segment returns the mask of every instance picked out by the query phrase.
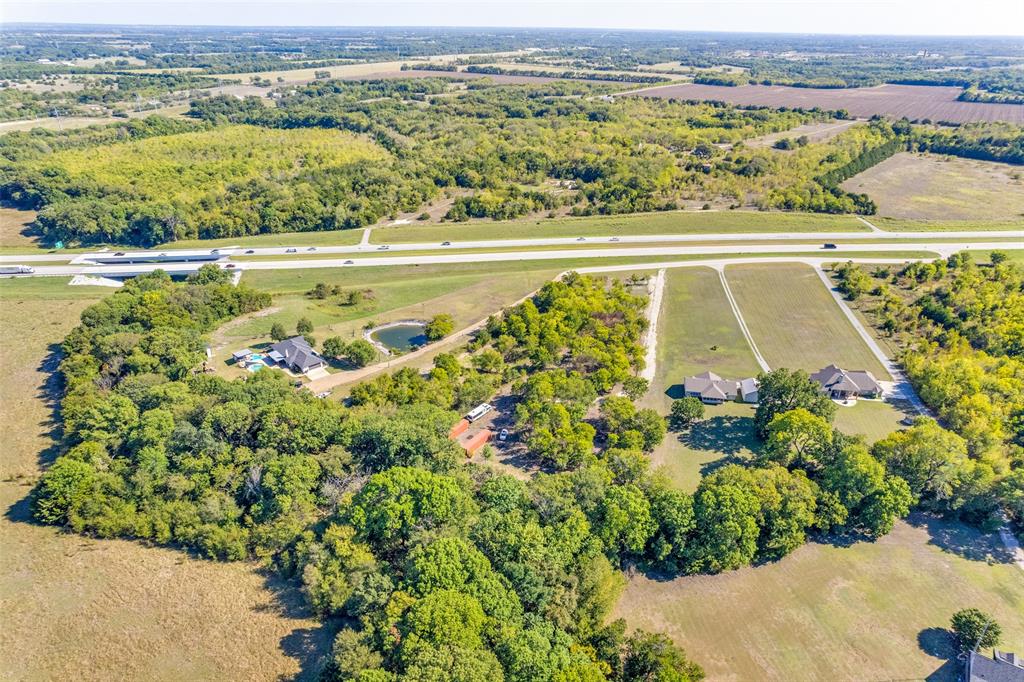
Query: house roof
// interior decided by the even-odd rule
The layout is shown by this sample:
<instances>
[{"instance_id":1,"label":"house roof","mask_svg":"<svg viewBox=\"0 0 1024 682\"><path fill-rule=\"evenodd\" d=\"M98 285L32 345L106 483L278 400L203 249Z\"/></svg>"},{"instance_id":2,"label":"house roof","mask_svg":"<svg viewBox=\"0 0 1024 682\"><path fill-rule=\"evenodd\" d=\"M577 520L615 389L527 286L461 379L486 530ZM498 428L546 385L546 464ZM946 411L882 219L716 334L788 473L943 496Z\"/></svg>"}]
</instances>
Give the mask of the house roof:
<instances>
[{"instance_id":1,"label":"house roof","mask_svg":"<svg viewBox=\"0 0 1024 682\"><path fill-rule=\"evenodd\" d=\"M970 655L969 666L970 675L968 682L1024 682L1024 668L1017 666L1007 660L1002 660L995 658L990 658L972 651ZM1009 659L1004 655L1003 659Z\"/></svg>"},{"instance_id":2,"label":"house roof","mask_svg":"<svg viewBox=\"0 0 1024 682\"><path fill-rule=\"evenodd\" d=\"M272 346L272 351L280 354L288 364L304 371L309 368L323 363L323 359L306 341L302 336L296 336L277 343Z\"/></svg>"},{"instance_id":3,"label":"house roof","mask_svg":"<svg viewBox=\"0 0 1024 682\"><path fill-rule=\"evenodd\" d=\"M740 391L742 395L748 395L752 393L757 392L759 388L757 380L754 378L745 378L740 381Z\"/></svg>"},{"instance_id":4,"label":"house roof","mask_svg":"<svg viewBox=\"0 0 1024 682\"><path fill-rule=\"evenodd\" d=\"M837 391L863 393L880 393L882 388L871 372L864 370L844 370L836 365L832 364L811 375L810 378L820 384L824 389Z\"/></svg>"},{"instance_id":5,"label":"house roof","mask_svg":"<svg viewBox=\"0 0 1024 682\"><path fill-rule=\"evenodd\" d=\"M725 379L711 372L706 372L684 379L684 389L686 393L698 393L702 398L724 400L736 395L739 389L739 382Z\"/></svg>"}]
</instances>

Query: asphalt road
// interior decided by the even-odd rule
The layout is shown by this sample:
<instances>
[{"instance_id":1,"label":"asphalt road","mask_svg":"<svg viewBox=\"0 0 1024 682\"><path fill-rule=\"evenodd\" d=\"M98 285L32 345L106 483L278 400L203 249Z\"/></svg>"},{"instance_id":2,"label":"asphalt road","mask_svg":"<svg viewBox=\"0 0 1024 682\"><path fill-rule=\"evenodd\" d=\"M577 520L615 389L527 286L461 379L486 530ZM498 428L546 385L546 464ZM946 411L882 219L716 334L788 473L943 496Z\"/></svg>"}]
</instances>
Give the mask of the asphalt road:
<instances>
[{"instance_id":1,"label":"asphalt road","mask_svg":"<svg viewBox=\"0 0 1024 682\"><path fill-rule=\"evenodd\" d=\"M758 255L768 260L790 254L806 254L817 249L809 244L690 245L646 247L642 246L625 246L615 249L591 249L585 248L488 252L484 250L468 253L449 254L441 253L421 253L413 255L394 255L386 251L372 258L359 258L347 263L345 258L299 258L280 260L230 262L232 269L239 271L391 266L604 258L618 257L657 258L669 256ZM962 250L994 250L1014 247L1013 243L950 240L917 245L902 243L835 243L837 248L828 250L818 247L826 262L848 259L847 253L870 254L882 257L889 253L912 250L925 251L944 257ZM80 259L78 263L67 263L59 265L35 265L35 276L66 276L80 274L99 276L129 276L162 269L172 273L187 273L195 270L205 263L173 262L121 265L94 265L87 259ZM229 256L225 255L222 264L227 264Z\"/></svg>"},{"instance_id":2,"label":"asphalt road","mask_svg":"<svg viewBox=\"0 0 1024 682\"><path fill-rule=\"evenodd\" d=\"M241 255L254 256L304 256L330 254L370 254L382 256L398 252L502 248L567 246L582 247L588 244L666 244L679 243L777 241L782 243L799 241L844 244L853 244L867 240L890 239L910 242L934 239L959 243L995 238L1018 238L1024 243L1024 231L887 232L876 229L869 232L828 232L794 233L786 232L752 233L637 235L486 240L482 241L453 241L447 245L437 242L425 242L383 245L364 241L360 244L335 246L223 247L216 250L225 258ZM59 262L86 265L98 258L111 259L118 251L108 250L77 254L50 253L0 256L0 264L20 264ZM166 255L209 255L212 249L183 249L164 248L151 250L124 250L125 258ZM1005 242L993 248L1013 248L1013 242ZM718 246L714 252L731 253L726 246ZM806 251L814 245L803 244L800 250ZM915 245L904 243L904 250ZM766 245L757 249L766 253ZM858 246L856 250L865 250L865 246Z\"/></svg>"}]
</instances>

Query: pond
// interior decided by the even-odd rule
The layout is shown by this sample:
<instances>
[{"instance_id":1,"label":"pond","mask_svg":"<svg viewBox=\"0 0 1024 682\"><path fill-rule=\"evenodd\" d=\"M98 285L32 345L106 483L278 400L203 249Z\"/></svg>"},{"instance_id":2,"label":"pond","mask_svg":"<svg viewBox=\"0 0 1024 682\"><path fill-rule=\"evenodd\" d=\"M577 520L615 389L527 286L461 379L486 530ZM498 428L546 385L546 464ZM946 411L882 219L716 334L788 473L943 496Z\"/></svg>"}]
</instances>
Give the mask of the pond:
<instances>
[{"instance_id":1,"label":"pond","mask_svg":"<svg viewBox=\"0 0 1024 682\"><path fill-rule=\"evenodd\" d=\"M390 349L404 352L427 343L427 338L424 332L425 327L424 323L403 323L374 330L371 334L371 338Z\"/></svg>"}]
</instances>

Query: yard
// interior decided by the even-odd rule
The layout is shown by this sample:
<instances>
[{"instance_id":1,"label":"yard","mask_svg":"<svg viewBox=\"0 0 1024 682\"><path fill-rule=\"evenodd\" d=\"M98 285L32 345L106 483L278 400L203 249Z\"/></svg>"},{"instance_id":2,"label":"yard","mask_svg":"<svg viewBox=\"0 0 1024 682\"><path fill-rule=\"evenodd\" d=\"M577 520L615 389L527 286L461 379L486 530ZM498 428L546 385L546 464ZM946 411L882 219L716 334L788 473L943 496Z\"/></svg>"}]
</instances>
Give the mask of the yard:
<instances>
[{"instance_id":1,"label":"yard","mask_svg":"<svg viewBox=\"0 0 1024 682\"><path fill-rule=\"evenodd\" d=\"M814 372L832 363L849 370L867 369L880 380L889 380L889 376L845 317L813 269L800 264L740 265L726 267L726 277L755 343L772 368L784 367Z\"/></svg>"},{"instance_id":2,"label":"yard","mask_svg":"<svg viewBox=\"0 0 1024 682\"><path fill-rule=\"evenodd\" d=\"M315 660L329 645L329 632L302 611L303 598L294 587L267 580L252 563L217 563L193 558L182 552L123 541L92 540L28 522L27 498L40 467L52 460L51 413L46 401L51 394L56 345L77 322L80 310L111 291L104 288L68 287L64 278L0 280L0 326L5 332L0 348L5 371L0 378L0 410L5 415L2 438L5 448L0 470L0 597L4 628L0 628L0 678L26 680L63 679L311 679Z\"/></svg>"},{"instance_id":3,"label":"yard","mask_svg":"<svg viewBox=\"0 0 1024 682\"><path fill-rule=\"evenodd\" d=\"M626 618L630 626L668 634L704 667L709 682L756 680L816 681L821 680L928 680L932 682L955 682L961 669L950 660L953 654L946 630L953 612L972 605L992 613L1003 627L1003 649L1024 651L1024 580L1020 569L1008 562L997 537L982 534L962 525L914 514L909 523L900 521L891 533L875 542L858 542L849 546L809 543L778 562L722 574L665 579L640 574L632 576L614 615Z\"/></svg>"},{"instance_id":4,"label":"yard","mask_svg":"<svg viewBox=\"0 0 1024 682\"><path fill-rule=\"evenodd\" d=\"M925 154L900 153L853 177L842 184L842 188L850 192L865 193L877 203L879 216L901 219L949 220L1020 220L1024 214L1024 171L1018 166L993 162Z\"/></svg>"}]
</instances>

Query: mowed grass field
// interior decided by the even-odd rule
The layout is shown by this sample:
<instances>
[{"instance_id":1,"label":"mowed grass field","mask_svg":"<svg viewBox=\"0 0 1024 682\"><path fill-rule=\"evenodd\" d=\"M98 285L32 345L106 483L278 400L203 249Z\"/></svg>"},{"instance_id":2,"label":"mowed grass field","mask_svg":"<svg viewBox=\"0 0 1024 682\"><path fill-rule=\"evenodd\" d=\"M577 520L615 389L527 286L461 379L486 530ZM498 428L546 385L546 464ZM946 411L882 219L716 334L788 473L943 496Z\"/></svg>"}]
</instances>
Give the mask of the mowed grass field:
<instances>
[{"instance_id":1,"label":"mowed grass field","mask_svg":"<svg viewBox=\"0 0 1024 682\"><path fill-rule=\"evenodd\" d=\"M759 369L725 296L717 271L704 267L667 269L665 287L658 322L655 377L642 406L656 409L660 414L668 415L673 400L683 397L683 382L687 376L709 370L728 378L737 379L756 375ZM734 403L707 407L707 419L682 433L671 431L651 455L651 466L661 469L675 485L687 491L696 488L703 474L727 462L749 457L756 443L753 433L753 406Z\"/></svg>"},{"instance_id":2,"label":"mowed grass field","mask_svg":"<svg viewBox=\"0 0 1024 682\"><path fill-rule=\"evenodd\" d=\"M901 219L964 220L990 220L1021 219L1024 215L1024 168L993 162L925 154L899 153L844 182L841 187L850 192L865 193L877 203L879 216Z\"/></svg>"},{"instance_id":3,"label":"mowed grass field","mask_svg":"<svg viewBox=\"0 0 1024 682\"><path fill-rule=\"evenodd\" d=\"M848 321L816 273L810 266L800 264L728 265L725 271L727 280L758 349L772 368L784 367L814 372L833 362L846 369L867 369L881 380L889 380L889 376Z\"/></svg>"},{"instance_id":4,"label":"mowed grass field","mask_svg":"<svg viewBox=\"0 0 1024 682\"><path fill-rule=\"evenodd\" d=\"M0 624L0 679L23 680L241 680L314 679L317 658L329 649L330 633L302 609L302 598L295 587L266 579L251 563L218 563L193 558L182 552L123 541L93 540L30 523L27 497L41 469L53 459L52 418L47 402L52 390L51 373L57 364L56 346L76 323L83 308L111 292L107 288L68 287L64 278L0 280L0 357L5 371L0 375L3 453L0 462Z\"/></svg>"},{"instance_id":5,"label":"mowed grass field","mask_svg":"<svg viewBox=\"0 0 1024 682\"><path fill-rule=\"evenodd\" d=\"M462 223L411 225L375 228L372 241L376 243L396 243L538 238L555 237L720 233L863 231L869 229L852 216L744 211L671 211L617 216L571 217L539 220L477 221Z\"/></svg>"},{"instance_id":6,"label":"mowed grass field","mask_svg":"<svg viewBox=\"0 0 1024 682\"><path fill-rule=\"evenodd\" d=\"M744 682L750 680L785 680L789 682L909 680L955 682L963 668L949 661L954 656L946 630L952 613L964 607L977 607L992 613L1003 628L1003 650L1024 651L1024 572L1006 560L998 539L960 525L916 515L909 522L898 522L892 533L872 543L861 542L845 547L809 543L778 562L717 575L683 577L665 580L639 575L632 577L613 615L626 618L630 626L668 634L705 668L709 682Z\"/></svg>"}]
</instances>

